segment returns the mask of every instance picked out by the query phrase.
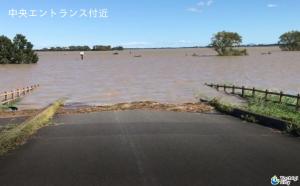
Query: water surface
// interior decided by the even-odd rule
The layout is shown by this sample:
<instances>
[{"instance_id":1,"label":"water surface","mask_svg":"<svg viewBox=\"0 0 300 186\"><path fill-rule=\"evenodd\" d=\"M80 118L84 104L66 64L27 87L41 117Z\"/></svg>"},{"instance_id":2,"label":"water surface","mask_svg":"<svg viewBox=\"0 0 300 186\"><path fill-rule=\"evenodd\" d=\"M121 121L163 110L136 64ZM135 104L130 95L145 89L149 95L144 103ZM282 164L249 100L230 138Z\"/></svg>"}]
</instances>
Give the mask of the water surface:
<instances>
[{"instance_id":1,"label":"water surface","mask_svg":"<svg viewBox=\"0 0 300 186\"><path fill-rule=\"evenodd\" d=\"M249 56L237 57L217 57L212 49L185 49L135 50L131 52L127 50L121 52L117 55L113 55L113 52L86 52L84 61L80 60L79 52L39 52L39 64L25 65L0 65L0 92L34 84L41 84L39 88L21 101L21 108L40 108L59 98L64 97L68 98L67 103L95 105L134 101L149 100L171 103L196 102L195 96L200 93L211 94L215 91L204 86L204 82L233 83L239 85L280 90L293 94L300 92L300 52L283 52L275 48L249 48ZM260 53L272 51L272 55L264 55ZM193 57L193 52L199 56ZM143 57L133 57L139 54Z\"/></svg>"}]
</instances>

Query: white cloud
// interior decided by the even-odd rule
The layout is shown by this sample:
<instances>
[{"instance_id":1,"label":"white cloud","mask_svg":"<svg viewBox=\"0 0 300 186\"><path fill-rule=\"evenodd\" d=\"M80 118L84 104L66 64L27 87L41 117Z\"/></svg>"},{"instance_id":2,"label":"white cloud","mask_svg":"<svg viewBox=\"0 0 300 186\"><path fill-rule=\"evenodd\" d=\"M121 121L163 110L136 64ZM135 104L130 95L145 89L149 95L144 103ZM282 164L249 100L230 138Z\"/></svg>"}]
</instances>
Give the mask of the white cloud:
<instances>
[{"instance_id":1,"label":"white cloud","mask_svg":"<svg viewBox=\"0 0 300 186\"><path fill-rule=\"evenodd\" d=\"M205 2L201 1L197 3L197 6L205 6Z\"/></svg>"},{"instance_id":2,"label":"white cloud","mask_svg":"<svg viewBox=\"0 0 300 186\"><path fill-rule=\"evenodd\" d=\"M267 4L267 7L270 8L275 8L279 6L276 4Z\"/></svg>"},{"instance_id":3,"label":"white cloud","mask_svg":"<svg viewBox=\"0 0 300 186\"><path fill-rule=\"evenodd\" d=\"M194 12L201 12L203 10L199 8L191 7L192 8L188 8L187 11Z\"/></svg>"},{"instance_id":4,"label":"white cloud","mask_svg":"<svg viewBox=\"0 0 300 186\"><path fill-rule=\"evenodd\" d=\"M206 4L207 6L211 6L212 5L214 1L212 0L208 0Z\"/></svg>"},{"instance_id":5,"label":"white cloud","mask_svg":"<svg viewBox=\"0 0 300 186\"><path fill-rule=\"evenodd\" d=\"M194 43L194 42L187 40L180 40L176 42L178 43L187 44Z\"/></svg>"},{"instance_id":6,"label":"white cloud","mask_svg":"<svg viewBox=\"0 0 300 186\"><path fill-rule=\"evenodd\" d=\"M211 6L214 2L213 0L205 0L207 1L202 1L198 2L195 6L188 8L187 11L194 12L202 12L203 10L204 9Z\"/></svg>"}]
</instances>

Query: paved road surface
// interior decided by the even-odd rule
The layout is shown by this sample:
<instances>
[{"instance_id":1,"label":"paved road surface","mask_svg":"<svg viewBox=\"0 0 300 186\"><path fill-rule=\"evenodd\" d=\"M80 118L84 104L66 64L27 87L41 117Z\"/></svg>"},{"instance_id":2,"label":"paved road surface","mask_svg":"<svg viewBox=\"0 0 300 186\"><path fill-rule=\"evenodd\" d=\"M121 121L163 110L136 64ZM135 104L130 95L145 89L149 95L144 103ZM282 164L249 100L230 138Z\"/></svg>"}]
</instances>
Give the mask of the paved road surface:
<instances>
[{"instance_id":1,"label":"paved road surface","mask_svg":"<svg viewBox=\"0 0 300 186\"><path fill-rule=\"evenodd\" d=\"M299 138L288 137L268 128L249 123L245 123L233 117L216 114L202 114L140 111L127 111L123 112L110 112L79 115L58 116L55 120L56 125L42 129L39 133L24 146L5 157L0 158L0 186L19 185L41 186L54 185L71 186L80 185L87 186L91 185L104 186L225 186L240 186L247 185L251 186L270 185L270 178L274 175L300 175L300 142Z\"/></svg>"},{"instance_id":2,"label":"paved road surface","mask_svg":"<svg viewBox=\"0 0 300 186\"><path fill-rule=\"evenodd\" d=\"M21 124L23 122L30 117L26 116L20 116L22 117L18 117L12 118L14 117L4 118L0 118L0 131L5 127L9 125Z\"/></svg>"}]
</instances>

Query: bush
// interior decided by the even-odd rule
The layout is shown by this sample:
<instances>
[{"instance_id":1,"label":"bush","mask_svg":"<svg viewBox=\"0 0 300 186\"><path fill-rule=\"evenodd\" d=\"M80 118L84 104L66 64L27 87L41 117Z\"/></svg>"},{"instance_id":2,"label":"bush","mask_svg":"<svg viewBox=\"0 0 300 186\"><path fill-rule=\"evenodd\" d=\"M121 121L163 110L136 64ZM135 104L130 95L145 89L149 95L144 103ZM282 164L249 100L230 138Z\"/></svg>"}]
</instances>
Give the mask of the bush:
<instances>
[{"instance_id":1,"label":"bush","mask_svg":"<svg viewBox=\"0 0 300 186\"><path fill-rule=\"evenodd\" d=\"M211 45L217 53L221 56L236 56L247 55L247 53L246 49L242 50L234 49L234 47L238 47L241 43L242 42L242 38L239 34L234 32L230 32L222 31L223 32L219 32L213 36L212 40Z\"/></svg>"},{"instance_id":2,"label":"bush","mask_svg":"<svg viewBox=\"0 0 300 186\"><path fill-rule=\"evenodd\" d=\"M14 37L13 42L8 38L5 36L0 36L0 64L24 64L37 63L38 59L38 58L37 54L33 51L33 47L32 43L28 42L25 36L21 35L22 34L18 34Z\"/></svg>"},{"instance_id":3,"label":"bush","mask_svg":"<svg viewBox=\"0 0 300 186\"><path fill-rule=\"evenodd\" d=\"M11 62L12 60L13 49L13 45L10 39L5 36L0 36L0 64L7 64Z\"/></svg>"},{"instance_id":4,"label":"bush","mask_svg":"<svg viewBox=\"0 0 300 186\"><path fill-rule=\"evenodd\" d=\"M289 31L291 32L287 32L281 35L280 38L279 45L282 50L287 51L300 51L300 32L298 31Z\"/></svg>"}]
</instances>

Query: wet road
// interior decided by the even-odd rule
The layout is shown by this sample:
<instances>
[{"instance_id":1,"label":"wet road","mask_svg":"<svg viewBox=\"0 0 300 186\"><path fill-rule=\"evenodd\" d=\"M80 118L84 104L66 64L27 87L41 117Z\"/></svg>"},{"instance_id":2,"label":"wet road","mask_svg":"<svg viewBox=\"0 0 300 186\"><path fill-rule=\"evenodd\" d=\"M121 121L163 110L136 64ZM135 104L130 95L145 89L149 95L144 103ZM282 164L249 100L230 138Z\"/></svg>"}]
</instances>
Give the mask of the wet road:
<instances>
[{"instance_id":1,"label":"wet road","mask_svg":"<svg viewBox=\"0 0 300 186\"><path fill-rule=\"evenodd\" d=\"M231 117L218 114L208 114L140 111L124 111L122 112L110 112L57 116L54 121L56 125L44 128L24 146L4 157L0 157L0 185L78 185L125 186L186 186L213 185L217 186L236 185L242 186L247 185L251 186L270 185L270 178L275 175L300 175L300 142L299 138L289 137L271 129L250 123L246 123Z\"/></svg>"}]
</instances>

